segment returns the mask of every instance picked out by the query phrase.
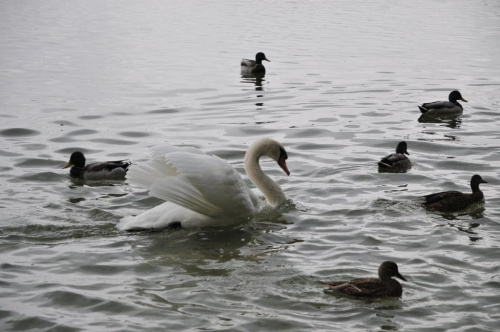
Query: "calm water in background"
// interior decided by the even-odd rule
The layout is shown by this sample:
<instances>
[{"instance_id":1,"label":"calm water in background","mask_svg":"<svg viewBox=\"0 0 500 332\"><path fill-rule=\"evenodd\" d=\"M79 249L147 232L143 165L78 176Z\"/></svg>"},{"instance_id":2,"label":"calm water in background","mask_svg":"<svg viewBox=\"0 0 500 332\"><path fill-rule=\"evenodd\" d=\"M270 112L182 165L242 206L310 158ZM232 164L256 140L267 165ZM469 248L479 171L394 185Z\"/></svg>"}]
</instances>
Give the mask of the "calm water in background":
<instances>
[{"instance_id":1,"label":"calm water in background","mask_svg":"<svg viewBox=\"0 0 500 332\"><path fill-rule=\"evenodd\" d=\"M128 2L0 1L0 186L0 325L3 330L111 331L164 330L290 331L371 330L497 330L500 317L500 206L500 137L499 98L500 1L441 1L397 2L388 0L372 2L334 1L297 2L175 1ZM127 158L138 164L147 160L149 146L161 143L195 146L228 160L243 175L243 155L249 143L264 135L281 141L289 153L290 178L285 176L273 162L263 162L263 167L284 189L291 201L282 211L234 229L213 229L127 234L114 229L120 217L139 214L161 202L126 182L84 183L72 180L61 168L75 149L84 150L89 161ZM323 281L375 275L379 264L388 259L396 261L406 279L402 299L363 301L323 293ZM443 190L469 191L469 179L477 172L489 183L482 186L487 202L464 213L444 216L427 212L415 201L420 195ZM456 120L423 122L416 104L443 99L454 89L460 89L466 100L464 115ZM378 173L376 161L394 150L400 140L407 140L414 166L407 174ZM261 81L239 76L239 59L252 56L262 50L270 60L267 76Z\"/></svg>"}]
</instances>

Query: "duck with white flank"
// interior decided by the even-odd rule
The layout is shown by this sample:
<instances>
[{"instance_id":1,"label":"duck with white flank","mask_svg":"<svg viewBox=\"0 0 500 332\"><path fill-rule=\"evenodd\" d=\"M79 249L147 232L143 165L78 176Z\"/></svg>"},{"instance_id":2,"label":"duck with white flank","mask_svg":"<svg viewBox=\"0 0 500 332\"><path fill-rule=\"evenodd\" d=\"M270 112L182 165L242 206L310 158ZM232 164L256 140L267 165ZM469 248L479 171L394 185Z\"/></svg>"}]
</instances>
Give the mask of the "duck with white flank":
<instances>
[{"instance_id":1,"label":"duck with white flank","mask_svg":"<svg viewBox=\"0 0 500 332\"><path fill-rule=\"evenodd\" d=\"M266 57L264 53L260 52L255 55L255 60L247 59L243 58L241 61L241 72L244 74L261 75L265 75L266 70L263 64L262 65L262 61L266 61L271 62Z\"/></svg>"},{"instance_id":2,"label":"duck with white flank","mask_svg":"<svg viewBox=\"0 0 500 332\"><path fill-rule=\"evenodd\" d=\"M459 91L455 90L450 93L447 101L440 101L425 103L420 106L418 106L421 112L426 115L432 116L436 116L457 115L463 112L463 106L457 101L460 100L466 102L468 101L464 99Z\"/></svg>"},{"instance_id":3,"label":"duck with white flank","mask_svg":"<svg viewBox=\"0 0 500 332\"><path fill-rule=\"evenodd\" d=\"M131 163L124 160L113 161L97 162L86 165L86 159L83 153L79 151L71 153L70 160L63 167L63 169L70 167L70 175L76 178L80 178L88 180L111 180L124 179L129 167Z\"/></svg>"}]
</instances>

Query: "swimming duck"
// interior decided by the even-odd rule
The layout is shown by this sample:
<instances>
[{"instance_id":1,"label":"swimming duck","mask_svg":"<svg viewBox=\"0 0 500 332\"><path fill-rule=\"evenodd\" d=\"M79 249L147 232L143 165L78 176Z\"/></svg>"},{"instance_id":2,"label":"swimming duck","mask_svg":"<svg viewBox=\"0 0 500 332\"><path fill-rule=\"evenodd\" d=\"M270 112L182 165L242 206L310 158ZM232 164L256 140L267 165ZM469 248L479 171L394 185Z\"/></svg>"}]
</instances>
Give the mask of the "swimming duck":
<instances>
[{"instance_id":1,"label":"swimming duck","mask_svg":"<svg viewBox=\"0 0 500 332\"><path fill-rule=\"evenodd\" d=\"M422 113L428 115L451 115L463 112L463 106L457 101L459 100L467 102L462 96L460 92L455 90L450 93L448 97L449 101L439 101L427 103L422 104L419 108Z\"/></svg>"},{"instance_id":2,"label":"swimming duck","mask_svg":"<svg viewBox=\"0 0 500 332\"><path fill-rule=\"evenodd\" d=\"M167 201L137 216L123 218L117 226L121 230L134 231L155 229L237 225L246 221L261 210L263 202L247 186L240 174L226 161L216 156L208 155L197 149L190 147L173 147L164 145L153 149L151 158L147 164L134 167L127 176L129 182L149 190L150 195ZM260 158L266 156L275 161L288 176L290 174L286 162L288 156L283 146L276 141L268 138L262 138L252 143L245 154L244 165L247 176L265 196L267 205L277 207L286 202L286 197L280 186L264 173L259 164Z\"/></svg>"},{"instance_id":3,"label":"swimming duck","mask_svg":"<svg viewBox=\"0 0 500 332\"><path fill-rule=\"evenodd\" d=\"M378 274L379 278L371 278L355 279L348 281L340 281L327 284L330 288L326 291L337 291L346 294L358 297L369 297L373 298L380 297L400 297L402 294L402 287L400 283L391 277L397 277L405 281L408 281L399 273L397 264L392 261L385 261L378 267Z\"/></svg>"},{"instance_id":4,"label":"swimming duck","mask_svg":"<svg viewBox=\"0 0 500 332\"><path fill-rule=\"evenodd\" d=\"M389 155L381 159L377 166L383 169L388 169L401 171L405 171L411 167L411 161L404 155L410 155L407 151L407 144L404 140L398 143L396 148L396 152Z\"/></svg>"},{"instance_id":5,"label":"swimming duck","mask_svg":"<svg viewBox=\"0 0 500 332\"><path fill-rule=\"evenodd\" d=\"M451 191L441 192L424 196L426 208L443 212L452 212L461 210L476 202L483 200L484 196L478 185L487 182L482 179L481 176L476 174L472 176L470 184L472 191L470 194L456 191Z\"/></svg>"},{"instance_id":6,"label":"swimming duck","mask_svg":"<svg viewBox=\"0 0 500 332\"><path fill-rule=\"evenodd\" d=\"M241 69L242 73L258 74L263 75L265 74L266 70L263 64L262 65L262 61L266 61L271 62L266 57L264 53L260 52L258 53L257 53L255 57L255 61L253 60L243 58L241 61Z\"/></svg>"},{"instance_id":7,"label":"swimming duck","mask_svg":"<svg viewBox=\"0 0 500 332\"><path fill-rule=\"evenodd\" d=\"M90 180L120 179L124 178L131 163L123 160L100 162L93 163L86 165L86 160L84 154L79 151L71 153L70 160L63 167L63 169L73 166L70 170L70 175L74 177Z\"/></svg>"}]
</instances>

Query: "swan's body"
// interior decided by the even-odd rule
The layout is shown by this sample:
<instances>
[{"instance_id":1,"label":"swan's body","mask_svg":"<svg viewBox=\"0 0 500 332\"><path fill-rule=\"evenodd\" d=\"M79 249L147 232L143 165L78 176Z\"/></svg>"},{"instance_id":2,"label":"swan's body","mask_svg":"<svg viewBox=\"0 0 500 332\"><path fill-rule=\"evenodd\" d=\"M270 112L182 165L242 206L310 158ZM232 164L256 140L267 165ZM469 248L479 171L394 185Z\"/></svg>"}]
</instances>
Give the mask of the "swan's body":
<instances>
[{"instance_id":1,"label":"swan's body","mask_svg":"<svg viewBox=\"0 0 500 332\"><path fill-rule=\"evenodd\" d=\"M240 175L227 162L216 156L209 156L194 148L179 148L168 146L162 146L153 150L152 159L145 165L135 167L128 175L128 181L148 189L150 195L165 200L166 202L135 217L126 217L116 226L122 230L162 229L175 225L183 228L213 226L222 226L240 224L260 210L260 201L253 192L249 189ZM277 206L285 202L286 198L280 187L261 170L259 163L260 156L267 156L276 161L285 172L289 174L286 163L287 155L282 145L273 140L265 138L255 141L249 148L245 156L245 169L248 177L259 188L266 198L267 203L272 206Z\"/></svg>"},{"instance_id":2,"label":"swan's body","mask_svg":"<svg viewBox=\"0 0 500 332\"><path fill-rule=\"evenodd\" d=\"M244 74L261 75L265 75L266 70L263 64L262 65L262 61L266 61L271 62L266 57L264 53L260 52L256 54L256 58L255 60L247 59L243 58L241 61L241 72Z\"/></svg>"},{"instance_id":3,"label":"swan's body","mask_svg":"<svg viewBox=\"0 0 500 332\"><path fill-rule=\"evenodd\" d=\"M380 169L399 171L404 171L408 170L411 166L411 160L405 156L410 154L407 151L407 144L405 141L401 141L396 148L396 152L389 155L381 159L378 165Z\"/></svg>"},{"instance_id":4,"label":"swan's body","mask_svg":"<svg viewBox=\"0 0 500 332\"><path fill-rule=\"evenodd\" d=\"M65 168L71 167L70 171L70 175L74 177L89 180L111 180L124 179L129 167L131 163L124 160L97 162L86 165L86 160L83 153L79 151L75 151L70 157L70 161L62 167Z\"/></svg>"},{"instance_id":5,"label":"swan's body","mask_svg":"<svg viewBox=\"0 0 500 332\"><path fill-rule=\"evenodd\" d=\"M441 115L445 116L450 115L457 115L463 112L463 106L457 101L459 100L467 102L462 96L460 92L455 90L450 93L449 96L448 101L440 101L425 103L420 106L418 106L421 112L426 115L433 116L437 116Z\"/></svg>"},{"instance_id":6,"label":"swan's body","mask_svg":"<svg viewBox=\"0 0 500 332\"><path fill-rule=\"evenodd\" d=\"M487 182L482 179L480 175L473 175L470 184L473 193L464 193L456 191L451 191L441 192L424 196L425 201L424 205L430 210L445 212L453 212L462 210L474 203L482 201L484 198L483 192L480 190L479 185Z\"/></svg>"},{"instance_id":7,"label":"swan's body","mask_svg":"<svg viewBox=\"0 0 500 332\"><path fill-rule=\"evenodd\" d=\"M330 288L327 291L335 291L358 297L372 298L383 297L400 297L402 294L402 287L400 283L391 277L397 277L405 281L407 280L399 273L397 264L391 261L384 261L379 267L378 272L379 278L369 278L355 279L348 281L340 281L327 284Z\"/></svg>"}]
</instances>

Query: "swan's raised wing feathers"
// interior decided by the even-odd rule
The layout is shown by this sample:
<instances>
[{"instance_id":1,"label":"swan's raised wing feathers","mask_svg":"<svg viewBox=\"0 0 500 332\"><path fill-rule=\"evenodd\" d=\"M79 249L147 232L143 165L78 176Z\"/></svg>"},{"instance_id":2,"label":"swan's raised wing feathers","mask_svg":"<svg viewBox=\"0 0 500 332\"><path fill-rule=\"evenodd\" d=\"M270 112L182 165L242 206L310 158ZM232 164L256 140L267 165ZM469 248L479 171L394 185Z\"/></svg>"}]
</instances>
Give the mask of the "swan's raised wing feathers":
<instances>
[{"instance_id":1,"label":"swan's raised wing feathers","mask_svg":"<svg viewBox=\"0 0 500 332\"><path fill-rule=\"evenodd\" d=\"M158 179L154 182L149 192L152 196L169 201L193 211L212 217L219 215L221 211L218 207L206 200L203 194L199 190L183 177L173 177L171 176L166 178Z\"/></svg>"},{"instance_id":2,"label":"swan's raised wing feathers","mask_svg":"<svg viewBox=\"0 0 500 332\"><path fill-rule=\"evenodd\" d=\"M128 173L127 178L128 182L138 185L146 189L150 189L155 181L156 179L163 178L167 176L174 176L177 174L177 170L170 164L166 162L164 156L159 157L157 156L149 161L148 163L134 168Z\"/></svg>"},{"instance_id":3,"label":"swan's raised wing feathers","mask_svg":"<svg viewBox=\"0 0 500 332\"><path fill-rule=\"evenodd\" d=\"M193 148L187 149L170 149L166 147L154 150L152 159L145 165L134 167L128 177L129 181L150 190L151 195L164 200L169 201L204 215L215 217L221 214L229 216L252 213L254 208L253 194L247 187L240 175L225 161L219 157L206 155Z\"/></svg>"},{"instance_id":4,"label":"swan's raised wing feathers","mask_svg":"<svg viewBox=\"0 0 500 332\"><path fill-rule=\"evenodd\" d=\"M204 152L194 147L188 146L174 146L166 144L161 144L155 146L151 148L151 153L150 158L154 158L159 156L163 156L169 153L176 152L187 152L195 154L205 154Z\"/></svg>"},{"instance_id":5,"label":"swan's raised wing feathers","mask_svg":"<svg viewBox=\"0 0 500 332\"><path fill-rule=\"evenodd\" d=\"M203 195L204 199L211 204L220 208L226 215L230 215L233 210L238 216L242 212L249 213L253 208L253 204L250 196L252 193L247 187L240 175L228 162L216 156L212 156L204 154L194 154L183 152L177 152L166 155L169 161L176 169L181 177L185 177L187 181ZM203 212L196 210L194 211L204 214Z\"/></svg>"}]
</instances>

